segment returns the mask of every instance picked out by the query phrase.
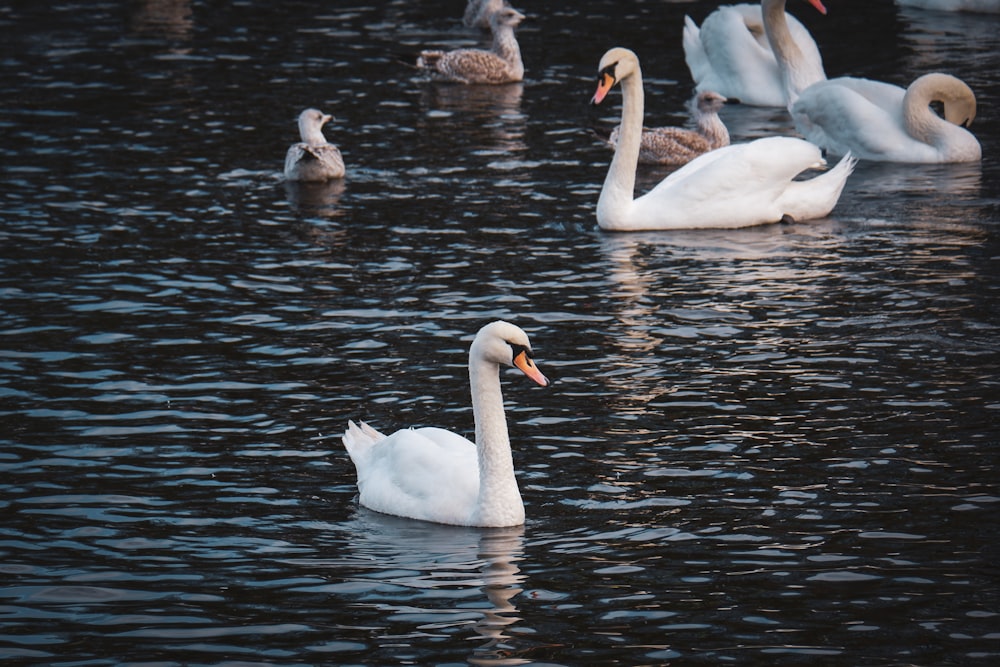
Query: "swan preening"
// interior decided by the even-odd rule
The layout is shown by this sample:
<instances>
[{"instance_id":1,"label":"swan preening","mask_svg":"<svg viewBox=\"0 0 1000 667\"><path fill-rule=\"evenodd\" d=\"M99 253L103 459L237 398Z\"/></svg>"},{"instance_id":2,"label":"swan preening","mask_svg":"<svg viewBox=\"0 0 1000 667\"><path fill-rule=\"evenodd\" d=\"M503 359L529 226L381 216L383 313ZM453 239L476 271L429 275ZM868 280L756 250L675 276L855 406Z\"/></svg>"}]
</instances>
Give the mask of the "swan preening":
<instances>
[{"instance_id":1,"label":"swan preening","mask_svg":"<svg viewBox=\"0 0 1000 667\"><path fill-rule=\"evenodd\" d=\"M849 77L827 80L817 46L806 30L785 12L785 0L762 0L759 8L752 5L725 6L710 14L700 29L687 17L684 32L684 53L698 90L709 88L749 104L788 107L797 129L805 138L831 153L869 160L926 163L965 162L981 160L981 146L966 128L975 115L975 97L970 88L955 77L935 72L916 79L907 90L881 82ZM944 121L929 109L930 102L941 102L945 108ZM808 0L819 12L826 13L820 0Z\"/></svg>"},{"instance_id":2,"label":"swan preening","mask_svg":"<svg viewBox=\"0 0 1000 667\"><path fill-rule=\"evenodd\" d=\"M327 141L322 131L323 126L333 117L311 107L301 112L298 118L298 125L301 141L290 146L286 153L284 168L284 178L292 181L319 182L341 178L345 175L345 167L341 153L337 147Z\"/></svg>"},{"instance_id":3,"label":"swan preening","mask_svg":"<svg viewBox=\"0 0 1000 667\"><path fill-rule=\"evenodd\" d=\"M402 429L387 437L364 423L350 423L342 440L357 470L360 505L382 513L439 523L468 526L500 527L522 525L525 514L515 475L503 404L499 374L500 366L514 366L539 385L546 386L548 381L535 365L528 337L522 329L505 321L496 321L481 328L470 346L469 371L475 427L475 443L441 428Z\"/></svg>"},{"instance_id":4,"label":"swan preening","mask_svg":"<svg viewBox=\"0 0 1000 667\"><path fill-rule=\"evenodd\" d=\"M826 78L819 49L807 29L796 19L785 12L786 0L762 0L761 5L745 4L722 6L710 14L699 27L686 15L683 33L683 51L697 91L711 90L749 105L785 107L806 87ZM820 0L806 0L824 15L827 11Z\"/></svg>"},{"instance_id":5,"label":"swan preening","mask_svg":"<svg viewBox=\"0 0 1000 667\"><path fill-rule=\"evenodd\" d=\"M725 97L711 91L704 91L697 94L692 104L696 130L692 130L678 127L665 127L643 128L638 159L639 164L682 165L688 163L697 156L730 143L730 135L718 112L727 101ZM615 150L620 140L620 125L612 131L605 141Z\"/></svg>"},{"instance_id":6,"label":"swan preening","mask_svg":"<svg viewBox=\"0 0 1000 667\"><path fill-rule=\"evenodd\" d=\"M810 141L834 154L842 155L848 152L862 159L914 163L946 163L979 161L982 155L980 143L967 129L976 115L976 98L970 87L956 77L941 73L930 73L917 78L907 89L873 80L844 77L821 82L807 88L790 108L797 130ZM943 104L944 118L938 116L929 106L933 101Z\"/></svg>"},{"instance_id":7,"label":"swan preening","mask_svg":"<svg viewBox=\"0 0 1000 667\"><path fill-rule=\"evenodd\" d=\"M603 55L599 67L599 83L591 103L599 104L615 84L620 84L623 90L621 135L597 204L597 219L601 228L608 230L646 230L712 228L735 228L775 222L789 218L800 220L824 217L833 209L856 162L851 156L845 156L833 169L809 180L794 180L802 171L825 165L820 149L804 140L790 137L771 137L720 148L702 155L671 174L641 198L633 198L641 136L644 104L641 72L637 56L626 48L613 48Z\"/></svg>"},{"instance_id":8,"label":"swan preening","mask_svg":"<svg viewBox=\"0 0 1000 667\"><path fill-rule=\"evenodd\" d=\"M523 81L524 67L519 46L515 34L515 28L526 17L512 7L504 6L490 15L490 24L493 39L491 50L471 49L459 49L451 51L429 50L422 51L416 62L416 68L434 80L468 84L500 84Z\"/></svg>"}]
</instances>

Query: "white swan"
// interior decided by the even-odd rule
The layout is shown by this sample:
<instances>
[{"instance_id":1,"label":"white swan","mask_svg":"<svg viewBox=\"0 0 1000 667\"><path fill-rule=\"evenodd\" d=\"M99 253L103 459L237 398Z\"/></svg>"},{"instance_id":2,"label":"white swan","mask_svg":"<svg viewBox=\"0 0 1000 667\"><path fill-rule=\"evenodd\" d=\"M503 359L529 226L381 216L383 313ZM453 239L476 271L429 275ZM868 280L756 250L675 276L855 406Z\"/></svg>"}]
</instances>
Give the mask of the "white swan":
<instances>
[{"instance_id":1,"label":"white swan","mask_svg":"<svg viewBox=\"0 0 1000 667\"><path fill-rule=\"evenodd\" d=\"M826 77L818 47L807 29L796 19L785 12L786 0L762 0L759 6L750 4L720 6L704 20L700 29L689 16L685 16L683 47L686 61L698 91L712 90L748 105L786 107L802 89ZM827 11L820 0L808 0L823 15Z\"/></svg>"},{"instance_id":2,"label":"white swan","mask_svg":"<svg viewBox=\"0 0 1000 667\"><path fill-rule=\"evenodd\" d=\"M712 91L703 91L697 95L692 105L697 130L675 127L665 127L643 128L638 159L639 164L684 165L699 155L730 144L730 136L728 130L717 113L728 99ZM613 150L617 147L620 137L620 126L614 129L605 141Z\"/></svg>"},{"instance_id":3,"label":"white swan","mask_svg":"<svg viewBox=\"0 0 1000 667\"><path fill-rule=\"evenodd\" d=\"M512 7L503 7L490 16L490 25L493 37L491 50L473 49L458 49L450 51L426 50L421 52L416 63L416 68L434 80L468 84L499 84L523 81L524 67L519 46L515 34L515 28L526 17Z\"/></svg>"},{"instance_id":4,"label":"white swan","mask_svg":"<svg viewBox=\"0 0 1000 667\"><path fill-rule=\"evenodd\" d=\"M290 146L286 153L284 168L284 179L291 181L318 182L342 178L345 174L345 167L340 150L334 145L328 142L322 132L323 125L332 119L331 115L325 114L316 109L310 108L301 112L298 118L298 125L301 141Z\"/></svg>"},{"instance_id":5,"label":"white swan","mask_svg":"<svg viewBox=\"0 0 1000 667\"><path fill-rule=\"evenodd\" d=\"M623 94L621 136L598 201L597 218L600 227L607 230L647 230L709 228L735 228L775 222L788 218L799 220L826 216L835 205L856 161L847 155L830 171L805 182L792 180L803 170L824 165L820 150L804 140L790 137L771 137L720 148L700 156L670 175L644 196L633 199L644 104L641 74L638 59L632 51L614 47L601 58L598 87L591 103L599 104L616 83L621 83Z\"/></svg>"},{"instance_id":6,"label":"white swan","mask_svg":"<svg viewBox=\"0 0 1000 667\"><path fill-rule=\"evenodd\" d=\"M956 77L940 73L930 73L917 78L906 90L896 85L864 79L842 77L815 84L803 92L790 108L797 130L811 142L835 154L850 152L859 158L880 161L924 163L971 162L981 160L982 150L977 139L966 129L976 115L976 98L970 87ZM944 108L944 118L939 117L929 106L931 102L941 102Z\"/></svg>"},{"instance_id":7,"label":"white swan","mask_svg":"<svg viewBox=\"0 0 1000 667\"><path fill-rule=\"evenodd\" d=\"M492 527L516 526L523 523L525 514L514 471L499 378L499 366L515 366L542 387L549 382L535 366L527 334L515 325L502 321L496 321L481 328L469 349L469 367L476 443L441 428L403 429L387 437L362 422L358 425L351 422L342 440L357 469L360 504L383 513L445 524Z\"/></svg>"}]
</instances>

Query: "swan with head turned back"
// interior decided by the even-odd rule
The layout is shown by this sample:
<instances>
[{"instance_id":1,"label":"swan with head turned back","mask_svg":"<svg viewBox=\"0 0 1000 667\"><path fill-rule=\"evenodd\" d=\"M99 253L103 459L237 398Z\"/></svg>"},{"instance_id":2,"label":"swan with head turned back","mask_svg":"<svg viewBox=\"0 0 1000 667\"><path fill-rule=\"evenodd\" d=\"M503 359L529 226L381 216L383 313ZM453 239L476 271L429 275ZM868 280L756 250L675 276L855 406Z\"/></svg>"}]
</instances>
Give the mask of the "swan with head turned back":
<instances>
[{"instance_id":1,"label":"swan with head turned back","mask_svg":"<svg viewBox=\"0 0 1000 667\"><path fill-rule=\"evenodd\" d=\"M458 49L450 51L432 50L421 51L416 63L417 69L433 80L467 84L499 84L523 81L524 67L519 45L515 35L515 29L526 16L511 7L503 7L489 16L493 39L491 50L473 49Z\"/></svg>"},{"instance_id":2,"label":"swan with head turned back","mask_svg":"<svg viewBox=\"0 0 1000 667\"><path fill-rule=\"evenodd\" d=\"M838 156L849 152L863 160L918 163L947 163L980 161L982 154L981 144L967 128L976 115L976 98L969 86L956 77L941 73L929 73L918 78L906 89L891 84L865 79L842 77L817 83L805 90L789 108L797 130L811 142ZM943 104L944 118L939 116L929 107L933 101Z\"/></svg>"},{"instance_id":3,"label":"swan with head turned back","mask_svg":"<svg viewBox=\"0 0 1000 667\"><path fill-rule=\"evenodd\" d=\"M807 29L796 19L785 12L786 0L762 0L761 5L746 4L721 6L707 17L700 28L686 15L682 42L686 61L698 91L713 90L725 96L753 106L787 106L801 90L826 77L818 47ZM821 0L808 0L822 15L827 12Z\"/></svg>"},{"instance_id":4,"label":"swan with head turned back","mask_svg":"<svg viewBox=\"0 0 1000 667\"><path fill-rule=\"evenodd\" d=\"M522 329L505 321L495 321L479 330L469 350L469 373L475 429L475 443L444 429L436 428L402 429L387 437L364 423L350 423L342 440L357 470L360 505L382 513L445 524L490 527L516 526L523 523L525 514L515 475L501 391L499 372L501 366L514 366L539 385L546 386L548 381L535 365L528 337Z\"/></svg>"},{"instance_id":5,"label":"swan with head turned back","mask_svg":"<svg viewBox=\"0 0 1000 667\"><path fill-rule=\"evenodd\" d=\"M697 95L692 104L696 126L696 130L677 127L663 127L643 128L638 159L639 164L680 165L686 164L699 155L730 144L730 135L718 112L727 101L725 97L711 91L703 91ZM615 128L605 140L612 149L616 149L619 142L621 126Z\"/></svg>"},{"instance_id":6,"label":"swan with head turned back","mask_svg":"<svg viewBox=\"0 0 1000 667\"><path fill-rule=\"evenodd\" d=\"M698 157L668 176L645 195L634 199L634 191L644 105L641 73L638 58L629 49L613 48L600 61L598 87L591 103L599 104L615 84L620 84L623 92L621 132L619 144L611 163L597 205L597 223L605 230L654 230L708 228L735 228L777 222L786 219L804 220L826 216L833 209L854 166L854 159L847 155L831 170L809 180L794 180L802 171L824 165L820 150L808 142L794 137L770 137L719 148Z\"/></svg>"},{"instance_id":7,"label":"swan with head turned back","mask_svg":"<svg viewBox=\"0 0 1000 667\"><path fill-rule=\"evenodd\" d=\"M345 168L341 152L337 147L327 141L322 131L323 126L332 119L331 115L325 114L316 109L310 108L301 112L298 118L298 125L301 141L290 146L286 153L284 168L284 179L292 181L319 182L342 178L345 174Z\"/></svg>"}]
</instances>

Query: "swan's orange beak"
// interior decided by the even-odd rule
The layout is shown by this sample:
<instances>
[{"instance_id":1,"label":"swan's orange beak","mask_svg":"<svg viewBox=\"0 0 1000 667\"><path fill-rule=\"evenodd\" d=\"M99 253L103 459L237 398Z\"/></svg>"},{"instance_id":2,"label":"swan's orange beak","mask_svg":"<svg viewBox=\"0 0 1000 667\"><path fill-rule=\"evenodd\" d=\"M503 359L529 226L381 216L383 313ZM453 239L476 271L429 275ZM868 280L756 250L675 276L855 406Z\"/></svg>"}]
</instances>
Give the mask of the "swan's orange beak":
<instances>
[{"instance_id":1,"label":"swan's orange beak","mask_svg":"<svg viewBox=\"0 0 1000 667\"><path fill-rule=\"evenodd\" d=\"M823 4L821 0L808 0L811 5L818 11L823 15L827 15L827 10Z\"/></svg>"},{"instance_id":2,"label":"swan's orange beak","mask_svg":"<svg viewBox=\"0 0 1000 667\"><path fill-rule=\"evenodd\" d=\"M529 356L526 350L521 350L513 359L513 364L528 377L534 381L539 385L544 387L550 384L548 380L540 371Z\"/></svg>"},{"instance_id":3,"label":"swan's orange beak","mask_svg":"<svg viewBox=\"0 0 1000 667\"><path fill-rule=\"evenodd\" d=\"M597 89L591 101L591 105L599 105L604 99L614 85L615 81L614 77L609 72L605 71L600 74L599 76Z\"/></svg>"}]
</instances>

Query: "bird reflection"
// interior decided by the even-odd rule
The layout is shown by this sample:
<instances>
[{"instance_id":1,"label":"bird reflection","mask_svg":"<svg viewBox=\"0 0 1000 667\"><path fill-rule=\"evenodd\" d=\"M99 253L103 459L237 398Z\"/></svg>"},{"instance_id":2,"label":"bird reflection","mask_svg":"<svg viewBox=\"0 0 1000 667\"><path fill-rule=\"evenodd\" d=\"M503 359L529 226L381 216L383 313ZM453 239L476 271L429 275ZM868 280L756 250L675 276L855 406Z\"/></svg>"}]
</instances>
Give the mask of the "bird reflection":
<instances>
[{"instance_id":1,"label":"bird reflection","mask_svg":"<svg viewBox=\"0 0 1000 667\"><path fill-rule=\"evenodd\" d=\"M329 217L340 216L339 201L345 190L345 183L343 179L335 179L324 182L309 182L285 181L284 185L287 198L295 211L299 213Z\"/></svg>"},{"instance_id":2,"label":"bird reflection","mask_svg":"<svg viewBox=\"0 0 1000 667\"><path fill-rule=\"evenodd\" d=\"M521 620L512 601L523 589L523 577L517 564L524 559L524 526L484 529L441 525L389 516L359 508L355 518L347 524L352 555L351 563L339 563L338 567L360 567L383 582L409 589L454 589L458 587L479 587L484 597L485 606L471 608L482 611L482 617L472 627L484 642L474 650L468 662L478 665L514 665L529 662L516 656L533 649L516 645L521 640L508 634L509 629ZM414 598L407 596L404 604L409 611L414 607ZM381 600L382 609L392 609L392 600ZM470 607L462 607L456 614L468 613Z\"/></svg>"},{"instance_id":3,"label":"bird reflection","mask_svg":"<svg viewBox=\"0 0 1000 667\"><path fill-rule=\"evenodd\" d=\"M512 615L518 611L510 600L523 591L519 584L524 579L515 563L523 558L523 526L511 529L493 529L483 532L479 545L478 557L484 561L483 574L483 589L492 608L485 609L483 619L476 623L475 629L487 642L475 650L468 662L478 665L511 665L522 664L528 661L513 657L517 650L507 641L511 638L505 634L507 628L522 619Z\"/></svg>"},{"instance_id":4,"label":"bird reflection","mask_svg":"<svg viewBox=\"0 0 1000 667\"><path fill-rule=\"evenodd\" d=\"M430 84L424 87L421 97L421 104L426 111L451 112L458 118L470 121L476 132L485 132L483 148L505 152L527 150L524 138L527 119L521 111L521 103L524 87L523 82L491 86L479 85Z\"/></svg>"},{"instance_id":5,"label":"bird reflection","mask_svg":"<svg viewBox=\"0 0 1000 667\"><path fill-rule=\"evenodd\" d=\"M132 32L142 35L146 35L181 41L189 41L192 35L193 27L191 0L144 0L132 4L129 19L129 26Z\"/></svg>"}]
</instances>

